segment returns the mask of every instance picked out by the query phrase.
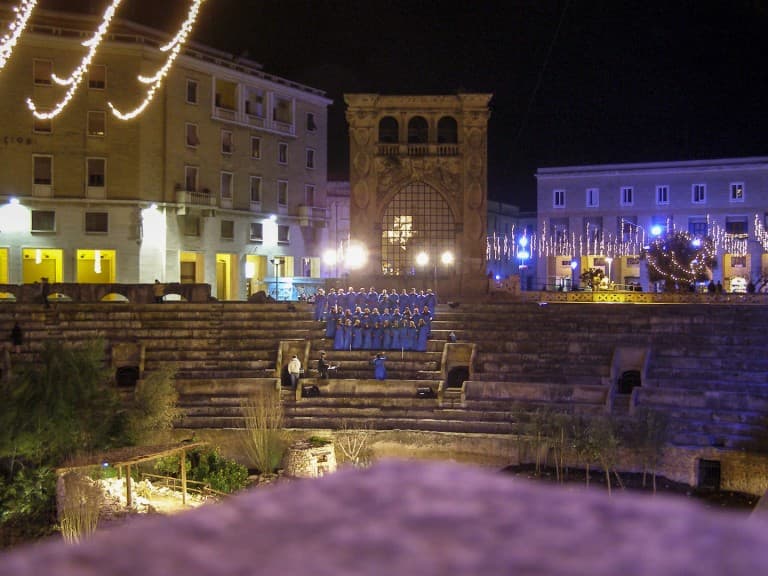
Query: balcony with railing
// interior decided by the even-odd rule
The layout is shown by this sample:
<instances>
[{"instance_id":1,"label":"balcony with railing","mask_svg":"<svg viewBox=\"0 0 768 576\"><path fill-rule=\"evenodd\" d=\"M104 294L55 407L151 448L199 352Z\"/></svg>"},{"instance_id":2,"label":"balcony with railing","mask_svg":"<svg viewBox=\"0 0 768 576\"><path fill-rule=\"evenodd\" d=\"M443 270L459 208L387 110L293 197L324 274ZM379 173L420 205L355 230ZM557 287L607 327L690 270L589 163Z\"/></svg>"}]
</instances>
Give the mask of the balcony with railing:
<instances>
[{"instance_id":1,"label":"balcony with railing","mask_svg":"<svg viewBox=\"0 0 768 576\"><path fill-rule=\"evenodd\" d=\"M377 143L377 154L380 156L409 156L413 157L424 156L434 156L447 157L458 156L461 151L459 143L411 143L407 144L393 143Z\"/></svg>"}]
</instances>

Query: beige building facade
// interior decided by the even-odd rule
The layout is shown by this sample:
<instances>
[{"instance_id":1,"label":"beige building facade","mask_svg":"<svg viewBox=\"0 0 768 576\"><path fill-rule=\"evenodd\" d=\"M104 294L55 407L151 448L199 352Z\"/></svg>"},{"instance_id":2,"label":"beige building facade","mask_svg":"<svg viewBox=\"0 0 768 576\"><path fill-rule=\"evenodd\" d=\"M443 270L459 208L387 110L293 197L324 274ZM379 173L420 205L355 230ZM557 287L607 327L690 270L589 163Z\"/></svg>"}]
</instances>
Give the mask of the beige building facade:
<instances>
[{"instance_id":1,"label":"beige building facade","mask_svg":"<svg viewBox=\"0 0 768 576\"><path fill-rule=\"evenodd\" d=\"M31 283L47 277L53 282L206 282L218 299L241 299L260 289L287 300L323 276L322 252L329 247L326 230L327 109L331 102L322 91L265 73L258 64L198 44L187 44L149 105L132 119L122 120L111 112L110 104L125 113L141 106L148 89L136 76L153 74L162 67L167 54L160 49L171 37L127 21L113 21L79 88L61 113L50 120L34 118L26 103L28 97L42 113L53 109L68 90L52 81L52 73L65 78L79 65L86 51L81 41L92 37L99 23L94 17L39 11L28 25L5 68L0 73L0 231L0 283ZM5 30L13 13L0 10L0 24Z\"/></svg>"},{"instance_id":2,"label":"beige building facade","mask_svg":"<svg viewBox=\"0 0 768 576\"><path fill-rule=\"evenodd\" d=\"M380 285L429 285L438 283L442 293L468 293L484 289L486 285L487 137L490 94L423 95L413 96L368 94L346 94L345 98L350 135L350 241L368 256L356 274Z\"/></svg>"}]
</instances>

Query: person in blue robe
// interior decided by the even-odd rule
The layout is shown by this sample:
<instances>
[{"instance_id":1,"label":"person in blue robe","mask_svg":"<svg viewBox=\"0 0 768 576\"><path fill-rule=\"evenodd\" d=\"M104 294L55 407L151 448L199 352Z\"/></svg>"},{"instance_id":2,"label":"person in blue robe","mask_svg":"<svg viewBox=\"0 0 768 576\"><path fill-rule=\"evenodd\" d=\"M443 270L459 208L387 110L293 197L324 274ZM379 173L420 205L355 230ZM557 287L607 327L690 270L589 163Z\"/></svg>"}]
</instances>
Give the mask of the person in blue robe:
<instances>
[{"instance_id":1,"label":"person in blue robe","mask_svg":"<svg viewBox=\"0 0 768 576\"><path fill-rule=\"evenodd\" d=\"M334 330L334 350L345 350L344 335L345 330L344 327L343 320L340 318L336 320L336 326Z\"/></svg>"},{"instance_id":2,"label":"person in blue robe","mask_svg":"<svg viewBox=\"0 0 768 576\"><path fill-rule=\"evenodd\" d=\"M383 330L381 324L377 321L372 328L371 341L370 349L383 349Z\"/></svg>"},{"instance_id":3,"label":"person in blue robe","mask_svg":"<svg viewBox=\"0 0 768 576\"><path fill-rule=\"evenodd\" d=\"M350 350L352 345L352 319L346 319L343 325L343 350Z\"/></svg>"},{"instance_id":4,"label":"person in blue robe","mask_svg":"<svg viewBox=\"0 0 768 576\"><path fill-rule=\"evenodd\" d=\"M401 342L402 328L397 320L393 320L391 324L390 330L391 334L390 349L396 350L401 348Z\"/></svg>"},{"instance_id":5,"label":"person in blue robe","mask_svg":"<svg viewBox=\"0 0 768 576\"><path fill-rule=\"evenodd\" d=\"M402 346L404 350L415 350L417 339L418 334L418 330L416 324L411 319L405 329L405 340Z\"/></svg>"},{"instance_id":6,"label":"person in blue robe","mask_svg":"<svg viewBox=\"0 0 768 576\"><path fill-rule=\"evenodd\" d=\"M338 321L340 317L339 315L338 308L334 306L327 315L326 322L326 326L325 337L329 339L335 339L336 329Z\"/></svg>"},{"instance_id":7,"label":"person in blue robe","mask_svg":"<svg viewBox=\"0 0 768 576\"><path fill-rule=\"evenodd\" d=\"M325 317L327 298L323 289L319 288L315 296L314 309L314 317L315 321L322 321Z\"/></svg>"},{"instance_id":8,"label":"person in blue robe","mask_svg":"<svg viewBox=\"0 0 768 576\"><path fill-rule=\"evenodd\" d=\"M375 358L371 361L374 367L374 378L378 380L386 380L386 356L382 353L378 353Z\"/></svg>"},{"instance_id":9,"label":"person in blue robe","mask_svg":"<svg viewBox=\"0 0 768 576\"><path fill-rule=\"evenodd\" d=\"M435 310L437 302L437 298L431 289L427 289L425 297L424 304L428 307L431 314L434 315Z\"/></svg>"},{"instance_id":10,"label":"person in blue robe","mask_svg":"<svg viewBox=\"0 0 768 576\"><path fill-rule=\"evenodd\" d=\"M415 350L423 352L427 350L427 342L429 337L430 327L422 317L417 326L418 333L416 346Z\"/></svg>"},{"instance_id":11,"label":"person in blue robe","mask_svg":"<svg viewBox=\"0 0 768 576\"><path fill-rule=\"evenodd\" d=\"M358 317L353 323L351 327L351 349L362 349L362 341L363 333L361 320Z\"/></svg>"},{"instance_id":12,"label":"person in blue robe","mask_svg":"<svg viewBox=\"0 0 768 576\"><path fill-rule=\"evenodd\" d=\"M391 349L392 334L391 327L389 320L385 320L382 324L382 338L381 349L387 350Z\"/></svg>"},{"instance_id":13,"label":"person in blue robe","mask_svg":"<svg viewBox=\"0 0 768 576\"><path fill-rule=\"evenodd\" d=\"M369 318L363 320L362 327L362 338L361 349L368 350L372 349L372 326Z\"/></svg>"}]
</instances>

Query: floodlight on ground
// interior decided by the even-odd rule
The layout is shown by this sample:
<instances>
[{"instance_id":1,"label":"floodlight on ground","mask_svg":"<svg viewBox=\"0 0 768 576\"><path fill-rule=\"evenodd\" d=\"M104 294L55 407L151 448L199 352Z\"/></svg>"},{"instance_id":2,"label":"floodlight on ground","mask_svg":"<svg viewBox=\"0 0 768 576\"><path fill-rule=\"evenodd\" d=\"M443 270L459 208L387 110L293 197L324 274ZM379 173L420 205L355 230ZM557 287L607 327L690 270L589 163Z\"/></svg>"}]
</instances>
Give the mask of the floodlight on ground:
<instances>
[{"instance_id":1,"label":"floodlight on ground","mask_svg":"<svg viewBox=\"0 0 768 576\"><path fill-rule=\"evenodd\" d=\"M417 265L421 267L426 266L429 262L429 255L425 252L422 251L417 254L415 260Z\"/></svg>"},{"instance_id":2,"label":"floodlight on ground","mask_svg":"<svg viewBox=\"0 0 768 576\"><path fill-rule=\"evenodd\" d=\"M652 235L655 236L659 236L662 232L662 227L659 225L653 225L650 230Z\"/></svg>"}]
</instances>

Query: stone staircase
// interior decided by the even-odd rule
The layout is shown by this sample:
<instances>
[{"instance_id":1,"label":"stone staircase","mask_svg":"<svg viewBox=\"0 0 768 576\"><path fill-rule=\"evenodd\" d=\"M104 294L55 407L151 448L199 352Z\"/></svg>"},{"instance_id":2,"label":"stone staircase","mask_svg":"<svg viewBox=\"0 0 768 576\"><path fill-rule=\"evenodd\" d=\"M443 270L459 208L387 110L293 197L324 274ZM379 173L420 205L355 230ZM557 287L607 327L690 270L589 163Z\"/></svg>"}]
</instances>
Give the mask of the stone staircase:
<instances>
[{"instance_id":1,"label":"stone staircase","mask_svg":"<svg viewBox=\"0 0 768 576\"><path fill-rule=\"evenodd\" d=\"M32 304L0 303L0 330L8 334L16 317L25 331L25 346L22 354L8 354L13 371L34 361L47 338L71 344L103 337L107 353L118 343L137 343L145 347L144 374L171 363L176 366L184 428L238 428L242 426L241 403L249 393L264 388L280 388L276 372L277 352L282 340L305 340L311 345L303 384L318 384L321 396L309 399L282 390L287 425L297 428L320 428L356 425L375 428L505 434L514 430L515 412L545 407L594 414L610 411L618 418L629 418L644 407L665 412L673 423L672 443L678 446L738 448L768 423L768 357L765 353L764 326L768 325L768 307L736 304L658 305L495 302L489 303L463 303L457 308L439 305L427 352L388 352L388 381L372 381L371 351L334 351L324 336L323 324L313 321L311 305L304 305L233 303L188 304L59 303L48 309ZM444 344L452 330L460 341L476 344L468 379L461 387L446 388L442 368ZM649 350L641 386L628 395L616 394L614 355L618 347L636 347ZM331 362L340 364L338 378L318 382L314 368L318 350L325 349ZM433 388L436 398L416 396L418 387Z\"/></svg>"}]
</instances>

